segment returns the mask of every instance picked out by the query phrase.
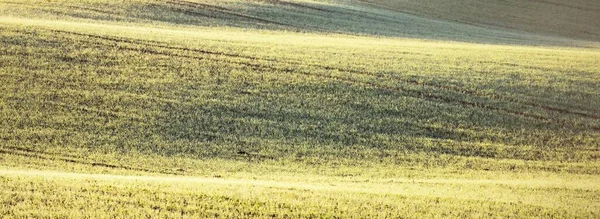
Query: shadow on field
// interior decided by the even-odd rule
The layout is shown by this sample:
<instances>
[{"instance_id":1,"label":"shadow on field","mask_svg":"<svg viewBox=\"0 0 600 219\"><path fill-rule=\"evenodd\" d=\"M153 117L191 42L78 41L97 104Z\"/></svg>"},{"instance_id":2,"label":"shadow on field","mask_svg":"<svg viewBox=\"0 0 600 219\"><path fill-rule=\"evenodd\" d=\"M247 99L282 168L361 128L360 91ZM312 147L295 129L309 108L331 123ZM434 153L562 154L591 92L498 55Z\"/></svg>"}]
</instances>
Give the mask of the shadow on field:
<instances>
[{"instance_id":1,"label":"shadow on field","mask_svg":"<svg viewBox=\"0 0 600 219\"><path fill-rule=\"evenodd\" d=\"M161 54L137 50L126 50L127 46L102 46L107 39L85 37L51 31L2 27L0 39L7 47L0 47L6 67L0 66L4 92L0 92L0 113L6 116L1 119L0 144L21 148L36 148L87 149L104 153L142 153L164 156L179 155L197 158L228 158L242 154L258 154L271 157L309 156L335 159L371 157L388 153L425 153L517 159L547 159L552 156L537 151L579 150L578 146L597 145L594 130L582 130L505 111L463 104L455 99L432 98L421 93L390 89L377 79L370 83L331 77L318 77L299 68L286 71L274 69L253 69L227 62L199 61L199 54L174 58L165 51ZM571 122L573 114L557 114L559 120ZM215 75L213 69L238 68L231 72ZM495 100L481 98L484 105L502 105ZM79 53L83 48L89 49L85 56Z\"/></svg>"},{"instance_id":2,"label":"shadow on field","mask_svg":"<svg viewBox=\"0 0 600 219\"><path fill-rule=\"evenodd\" d=\"M464 156L495 157L507 156L501 153L502 147L480 147L478 143L495 143L501 145L532 145L536 147L562 147L577 144L554 127L543 122L525 120L517 115L429 101L421 99L407 98L400 93L392 93L372 88L348 86L343 83L309 83L264 90L257 94L239 93L230 93L238 96L234 100L212 101L199 104L167 105L158 119L159 127L156 131L165 138L178 141L202 143L206 150L214 151L223 150L234 151L238 149L256 151L275 156L289 156L296 150L289 147L304 147L305 153L317 156L325 150L335 154L346 149L385 150L413 152L426 152ZM509 158L536 159L529 153ZM344 156L361 156L348 153Z\"/></svg>"},{"instance_id":3,"label":"shadow on field","mask_svg":"<svg viewBox=\"0 0 600 219\"><path fill-rule=\"evenodd\" d=\"M445 40L482 43L519 44L569 44L569 42L554 39L546 42L537 36L498 30L459 23L425 18L405 13L375 8L365 5L347 5L321 4L306 2L280 1L267 1L219 2L203 2L183 0L167 0L144 3L132 3L121 5L116 3L106 4L97 3L86 5L75 3L69 3L63 6L66 10L55 7L41 8L51 14L97 20L153 23L157 22L181 25L204 26L228 26L232 27L311 32L337 33L393 37L402 37L437 40Z\"/></svg>"}]
</instances>

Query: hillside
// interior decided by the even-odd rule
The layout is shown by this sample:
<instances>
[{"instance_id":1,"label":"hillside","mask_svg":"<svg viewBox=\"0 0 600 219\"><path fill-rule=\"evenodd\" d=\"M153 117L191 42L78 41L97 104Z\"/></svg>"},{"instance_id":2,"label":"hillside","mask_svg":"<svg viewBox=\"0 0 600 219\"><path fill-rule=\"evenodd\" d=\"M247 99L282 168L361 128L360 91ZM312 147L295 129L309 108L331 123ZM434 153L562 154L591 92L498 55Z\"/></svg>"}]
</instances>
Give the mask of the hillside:
<instances>
[{"instance_id":1,"label":"hillside","mask_svg":"<svg viewBox=\"0 0 600 219\"><path fill-rule=\"evenodd\" d=\"M526 13L520 3L510 4L513 8L508 8L496 5L495 1L481 1L463 2L467 7L462 7L460 2L455 4L443 3L448 1L436 1L425 3L418 1L397 2L393 1L384 1L367 4L356 1L303 1L255 0L246 1L234 0L222 1L148 0L117 1L109 0L78 1L60 0L33 0L23 1L1 0L0 11L4 16L13 16L25 18L64 19L88 22L117 22L148 26L171 26L188 27L193 26L216 27L232 27L257 29L280 30L299 32L337 33L345 34L411 38L497 44L586 46L597 45L599 29L597 22L598 14L587 11L569 10L554 17L563 7L540 8L539 13ZM488 10L506 11L509 18L501 19L491 16ZM481 12L472 8L484 8ZM559 34L546 34L558 31ZM539 7L539 4L527 7ZM537 23L533 21L550 21Z\"/></svg>"},{"instance_id":2,"label":"hillside","mask_svg":"<svg viewBox=\"0 0 600 219\"><path fill-rule=\"evenodd\" d=\"M0 201L0 216L17 217L105 218L150 216L173 217L301 217L305 218L388 217L522 217L597 218L600 214L600 59L600 50L594 37L561 35L534 29L498 28L480 21L477 25L418 13L431 5L402 14L389 2L368 4L354 1L155 1L151 0L21 1L0 0Z\"/></svg>"},{"instance_id":3,"label":"hillside","mask_svg":"<svg viewBox=\"0 0 600 219\"><path fill-rule=\"evenodd\" d=\"M518 30L543 35L551 35L578 39L600 41L600 1L586 0L571 0L567 1L561 0L506 0L502 1L492 0L457 0L453 1L437 0L422 1L418 0L359 0L367 3L384 8L432 18L455 21L478 26L488 26L511 30Z\"/></svg>"}]
</instances>

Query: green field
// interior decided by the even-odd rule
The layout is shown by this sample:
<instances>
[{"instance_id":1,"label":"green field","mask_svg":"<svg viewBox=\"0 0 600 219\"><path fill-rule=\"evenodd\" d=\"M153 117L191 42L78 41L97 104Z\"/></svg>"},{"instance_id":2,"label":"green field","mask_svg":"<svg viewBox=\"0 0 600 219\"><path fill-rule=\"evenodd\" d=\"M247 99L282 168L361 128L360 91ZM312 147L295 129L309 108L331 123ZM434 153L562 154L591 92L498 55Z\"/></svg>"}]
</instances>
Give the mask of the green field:
<instances>
[{"instance_id":1,"label":"green field","mask_svg":"<svg viewBox=\"0 0 600 219\"><path fill-rule=\"evenodd\" d=\"M507 10L505 14L519 14L524 24L491 16L446 13L444 5L418 4L414 1L273 1L93 0L79 1L57 0L0 0L0 216L11 218L109 218L134 217L245 218L249 217L284 218L460 218L519 217L554 218L600 218L600 31L591 19L560 19L564 16L586 16L582 11L600 10L596 2L579 0L558 5L554 0L536 2L546 5L548 13L564 12L556 18L538 11L531 16L490 3L485 10ZM551 25L524 23L535 19L558 19ZM572 30L554 30L572 26Z\"/></svg>"}]
</instances>

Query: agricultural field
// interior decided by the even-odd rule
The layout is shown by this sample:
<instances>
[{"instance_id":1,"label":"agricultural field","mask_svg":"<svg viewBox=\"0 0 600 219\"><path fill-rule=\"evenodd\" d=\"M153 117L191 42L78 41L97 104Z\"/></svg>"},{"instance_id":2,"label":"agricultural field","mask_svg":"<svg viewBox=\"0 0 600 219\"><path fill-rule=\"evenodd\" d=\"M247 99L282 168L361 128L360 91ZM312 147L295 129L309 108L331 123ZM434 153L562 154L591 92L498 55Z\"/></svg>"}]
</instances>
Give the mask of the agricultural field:
<instances>
[{"instance_id":1,"label":"agricultural field","mask_svg":"<svg viewBox=\"0 0 600 219\"><path fill-rule=\"evenodd\" d=\"M108 0L0 0L0 216L11 218L113 218L117 217L204 218L445 218L449 217L490 218L600 218L600 31L597 24L597 2L580 0L560 4L553 0L517 4L477 1L481 10L505 11L503 18L457 10L456 14L448 13L452 6L414 1L364 0L294 1ZM522 13L543 4L547 12ZM510 14L518 14L524 22L518 23ZM475 1L462 0L454 3L471 5Z\"/></svg>"},{"instance_id":2,"label":"agricultural field","mask_svg":"<svg viewBox=\"0 0 600 219\"><path fill-rule=\"evenodd\" d=\"M413 14L417 14L425 17L436 18L470 24L477 26L489 26L524 31L546 35L568 37L574 39L583 39L596 41L600 40L600 26L597 21L600 20L600 2L587 0L534 0L530 1L512 0L497 1L493 0L464 0L456 1L434 0L423 1L415 0L359 0L374 7L381 8Z\"/></svg>"}]
</instances>

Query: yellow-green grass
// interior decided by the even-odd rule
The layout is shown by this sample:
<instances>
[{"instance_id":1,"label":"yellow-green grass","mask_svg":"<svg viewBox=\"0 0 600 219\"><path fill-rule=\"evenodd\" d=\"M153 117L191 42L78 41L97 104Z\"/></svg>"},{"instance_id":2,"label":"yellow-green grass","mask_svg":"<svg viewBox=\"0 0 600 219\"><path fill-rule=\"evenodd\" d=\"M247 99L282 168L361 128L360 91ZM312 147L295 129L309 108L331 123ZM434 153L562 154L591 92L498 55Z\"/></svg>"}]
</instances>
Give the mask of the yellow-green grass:
<instances>
[{"instance_id":1,"label":"yellow-green grass","mask_svg":"<svg viewBox=\"0 0 600 219\"><path fill-rule=\"evenodd\" d=\"M587 217L591 218L598 217L600 189L597 183L598 177L569 175L570 178L551 176L523 179L510 178L490 180L438 179L417 179L413 178L375 179L317 178L310 180L279 180L200 178L196 177L129 176L98 174L83 174L43 171L0 170L0 182L4 185L0 190L0 201L4 207L0 209L0 214L19 217L85 217L102 218L125 217L236 217L275 217L384 218L403 216L412 218L481 217L557 217L566 218Z\"/></svg>"},{"instance_id":2,"label":"yellow-green grass","mask_svg":"<svg viewBox=\"0 0 600 219\"><path fill-rule=\"evenodd\" d=\"M38 2L11 10L24 12L0 18L0 200L4 203L0 213L10 216L97 217L152 215L200 217L433 217L598 217L598 176L600 168L600 51L592 41L580 47L498 45L437 41L401 38L348 35L335 31L308 31L298 34L295 29L275 28L255 29L254 23L243 26L180 25L175 22L113 21L102 18L76 18L32 13L48 5ZM124 2L90 1L118 5Z\"/></svg>"},{"instance_id":3,"label":"yellow-green grass","mask_svg":"<svg viewBox=\"0 0 600 219\"><path fill-rule=\"evenodd\" d=\"M379 1L375 4L367 4L357 1L335 0L331 1L315 0L201 0L132 0L128 1L106 0L88 0L82 1L60 0L0 0L0 15L53 20L74 20L82 22L103 23L126 23L130 25L192 27L200 26L207 27L230 27L289 31L297 32L339 33L359 35L382 36L483 43L492 44L511 44L589 46L599 39L592 37L577 37L597 34L596 15L577 11L569 11L565 13L551 13L541 9L539 11L548 15L545 18L558 14L559 18L568 17L579 22L559 23L559 27L543 25L547 23L554 24L556 19L546 22L533 13L509 12L520 14L516 17L526 22L533 20L537 23L528 26L531 30L520 28L489 26L486 22L503 19L480 17L489 19L468 22L448 20L416 16L411 14L422 14L422 9L432 12L444 11L452 7L442 2L416 4L412 1L404 2L400 6L411 6L407 13L399 13L395 7L380 7L386 3L399 6L391 1ZM544 35L545 32L536 31L538 27L560 30L561 33L572 33L576 36L567 35ZM473 2L458 2L456 8L466 8L470 11ZM472 15L462 10L457 16L469 17ZM479 4L495 6L487 1ZM482 14L498 14L485 11ZM422 4L422 8L414 7ZM487 11L497 9L493 7ZM451 15L457 13L445 13Z\"/></svg>"}]
</instances>

